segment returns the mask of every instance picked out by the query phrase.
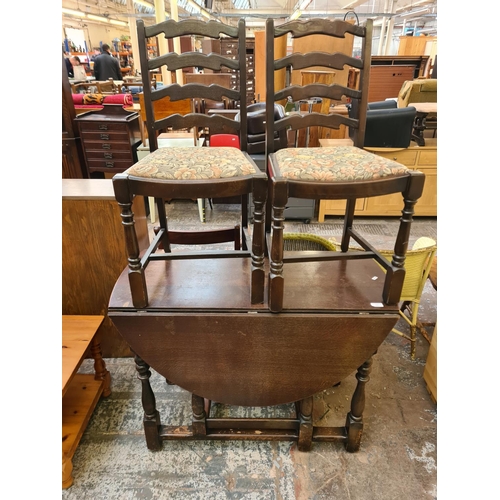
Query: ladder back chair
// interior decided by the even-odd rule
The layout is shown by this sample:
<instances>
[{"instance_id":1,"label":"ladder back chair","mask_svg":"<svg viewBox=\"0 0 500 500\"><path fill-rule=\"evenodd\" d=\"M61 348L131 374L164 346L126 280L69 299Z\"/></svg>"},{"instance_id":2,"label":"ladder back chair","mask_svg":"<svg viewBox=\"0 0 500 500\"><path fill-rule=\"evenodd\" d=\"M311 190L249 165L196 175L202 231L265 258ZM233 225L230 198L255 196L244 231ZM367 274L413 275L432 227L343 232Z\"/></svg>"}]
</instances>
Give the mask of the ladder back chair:
<instances>
[{"instance_id":1,"label":"ladder back chair","mask_svg":"<svg viewBox=\"0 0 500 500\"><path fill-rule=\"evenodd\" d=\"M398 304L404 277L404 260L415 204L423 190L424 174L409 169L402 165L363 150L371 56L372 20L368 19L364 27L338 20L317 19L305 21L292 21L275 27L272 18L266 22L266 120L267 124L266 151L268 158L268 172L272 193L269 198L272 226L268 223L267 228L270 251L270 276L269 305L272 312L279 312L286 306L286 286L284 272L288 258L283 252L284 210L288 197L315 199L346 200L343 237L340 246L341 251L303 258L322 262L347 261L342 268L347 270L349 266L360 267L360 252L348 252L351 237L366 250L361 258L374 258L387 270L379 302L388 306ZM354 211L357 198L387 195L394 193L402 193L402 216L391 263L385 258L354 228ZM303 54L296 53L274 60L274 39L290 33L294 38L318 34L341 38L348 36L360 37L362 42L361 57L356 59L352 54L315 52ZM276 131L295 130L316 126L338 129L342 124L352 129L353 146L323 147L287 147L276 150L274 138ZM274 103L290 99L295 102L316 97L337 100L348 99L357 101L356 114L350 117L332 112L328 114L313 112L304 115L292 113L279 120L274 119ZM336 83L326 84L290 85L292 71L299 71L313 66L342 70L346 67L352 67L359 70L359 90L346 87ZM274 91L274 73L284 68L287 73L285 88ZM296 262L301 258L293 255L290 262Z\"/></svg>"},{"instance_id":2,"label":"ladder back chair","mask_svg":"<svg viewBox=\"0 0 500 500\"><path fill-rule=\"evenodd\" d=\"M187 67L201 66L216 69L225 66L240 70L242 84L238 90L195 84L181 85L177 83L156 89L144 84L144 99L150 148L150 153L123 173L115 176L113 182L116 198L121 207L129 254L129 276L134 306L144 308L149 304L144 270L151 260L174 258L170 252L169 233L165 208L165 199L188 199L238 196L247 199L250 192L261 207L267 195L267 178L244 150L246 146L245 122L239 122L223 117L212 117L194 112L183 115L178 113L156 120L154 103L165 98L175 101L205 97L227 96L239 102L245 95L245 23L241 20L236 28L221 23L192 20L178 21L168 20L161 23L146 27L143 20L137 20L137 29L143 82L151 82L150 71L165 65L171 71ZM239 132L242 150L230 147L216 149L201 147L158 148L157 131L167 128L181 129L227 122ZM171 53L148 59L147 46L149 38L164 35L167 39L189 34L217 38L222 34L232 38L239 44L243 59L228 59L216 54L205 55L195 52L181 54ZM133 215L130 209L132 200L135 195L154 197L157 203L160 226L147 253L140 258L133 227ZM255 263L252 273L252 302L261 302L263 298L263 231L258 208L253 239L253 250L248 252L251 245L248 230L247 203L242 203L241 218L241 251L252 258ZM157 253L160 243L165 253ZM208 257L202 251L198 258ZM193 258L191 252L186 258ZM183 258L176 254L175 259Z\"/></svg>"}]
</instances>

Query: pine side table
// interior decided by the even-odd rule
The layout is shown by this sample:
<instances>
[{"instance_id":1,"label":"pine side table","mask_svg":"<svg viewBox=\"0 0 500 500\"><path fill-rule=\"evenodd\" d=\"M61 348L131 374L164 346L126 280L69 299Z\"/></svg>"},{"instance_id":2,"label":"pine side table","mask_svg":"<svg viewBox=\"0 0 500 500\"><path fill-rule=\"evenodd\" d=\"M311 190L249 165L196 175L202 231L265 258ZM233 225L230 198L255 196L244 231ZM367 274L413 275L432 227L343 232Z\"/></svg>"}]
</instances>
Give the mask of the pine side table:
<instances>
[{"instance_id":1,"label":"pine side table","mask_svg":"<svg viewBox=\"0 0 500 500\"><path fill-rule=\"evenodd\" d=\"M94 409L101 396L109 396L111 392L110 387L110 374L106 367L102 357L98 338L96 334L105 316L95 315L62 315L62 486L64 490L73 484L72 469L72 459L77 447ZM89 348L94 362L95 374L82 374L77 372Z\"/></svg>"}]
</instances>

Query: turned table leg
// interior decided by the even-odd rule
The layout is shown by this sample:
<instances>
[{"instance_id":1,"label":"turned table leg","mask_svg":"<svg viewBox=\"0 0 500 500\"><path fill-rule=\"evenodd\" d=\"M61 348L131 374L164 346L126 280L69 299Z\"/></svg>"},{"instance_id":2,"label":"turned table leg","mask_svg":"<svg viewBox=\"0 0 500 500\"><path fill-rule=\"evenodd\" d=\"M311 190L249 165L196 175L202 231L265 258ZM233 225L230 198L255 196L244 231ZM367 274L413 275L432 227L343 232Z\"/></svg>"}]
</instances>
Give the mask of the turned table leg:
<instances>
[{"instance_id":1,"label":"turned table leg","mask_svg":"<svg viewBox=\"0 0 500 500\"><path fill-rule=\"evenodd\" d=\"M103 380L103 396L106 397L111 394L111 378L110 373L107 369L105 363L103 359L99 340L96 335L92 340L90 349L92 358L94 359L95 380Z\"/></svg>"},{"instance_id":2,"label":"turned table leg","mask_svg":"<svg viewBox=\"0 0 500 500\"><path fill-rule=\"evenodd\" d=\"M356 375L358 382L351 401L351 411L347 414L346 425L347 439L345 447L348 452L354 452L358 451L360 446L363 428L363 421L362 416L365 405L365 386L369 379L369 373L370 373L373 360L371 358L358 368Z\"/></svg>"},{"instance_id":3,"label":"turned table leg","mask_svg":"<svg viewBox=\"0 0 500 500\"><path fill-rule=\"evenodd\" d=\"M299 401L299 417L300 421L298 443L298 447L299 451L310 451L312 443L313 425L312 421L313 403L313 398L312 396Z\"/></svg>"},{"instance_id":4,"label":"turned table leg","mask_svg":"<svg viewBox=\"0 0 500 500\"><path fill-rule=\"evenodd\" d=\"M160 419L160 415L156 408L156 403L154 394L150 384L150 379L151 373L149 369L151 367L137 355L135 355L135 360L138 377L141 382L142 388L142 404L144 411L143 421L147 447L152 450L161 450L161 441L159 433Z\"/></svg>"},{"instance_id":5,"label":"turned table leg","mask_svg":"<svg viewBox=\"0 0 500 500\"><path fill-rule=\"evenodd\" d=\"M65 489L69 488L73 483L73 478L72 474L73 468L72 461L63 451L62 456L62 488Z\"/></svg>"},{"instance_id":6,"label":"turned table leg","mask_svg":"<svg viewBox=\"0 0 500 500\"><path fill-rule=\"evenodd\" d=\"M192 410L193 414L192 419L192 430L194 436L206 436L207 432L206 425L206 421L205 402L204 398L196 395L192 393Z\"/></svg>"}]
</instances>

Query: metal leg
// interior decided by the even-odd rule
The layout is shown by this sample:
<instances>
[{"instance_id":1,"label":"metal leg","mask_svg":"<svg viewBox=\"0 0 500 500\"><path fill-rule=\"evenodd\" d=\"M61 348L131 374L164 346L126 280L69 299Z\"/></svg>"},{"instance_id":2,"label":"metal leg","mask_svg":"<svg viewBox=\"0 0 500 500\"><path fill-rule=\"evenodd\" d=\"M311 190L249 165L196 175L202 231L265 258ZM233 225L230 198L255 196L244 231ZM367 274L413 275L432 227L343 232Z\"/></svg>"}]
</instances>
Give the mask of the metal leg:
<instances>
[{"instance_id":1,"label":"metal leg","mask_svg":"<svg viewBox=\"0 0 500 500\"><path fill-rule=\"evenodd\" d=\"M200 220L203 223L207 222L206 221L205 208L205 204L206 200L203 198L199 198L197 199L199 212Z\"/></svg>"}]
</instances>

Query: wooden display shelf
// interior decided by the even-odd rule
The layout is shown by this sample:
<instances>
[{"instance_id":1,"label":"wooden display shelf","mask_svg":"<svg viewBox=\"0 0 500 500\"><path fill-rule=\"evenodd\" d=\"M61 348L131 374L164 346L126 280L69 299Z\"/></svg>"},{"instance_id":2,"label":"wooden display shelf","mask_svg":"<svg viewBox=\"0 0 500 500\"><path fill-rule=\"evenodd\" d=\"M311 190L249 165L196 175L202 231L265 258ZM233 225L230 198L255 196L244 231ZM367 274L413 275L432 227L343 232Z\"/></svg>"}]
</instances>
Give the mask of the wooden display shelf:
<instances>
[{"instance_id":1,"label":"wooden display shelf","mask_svg":"<svg viewBox=\"0 0 500 500\"><path fill-rule=\"evenodd\" d=\"M365 148L366 150L402 164L413 170L419 170L426 175L423 193L415 206L415 216L437 216L437 139L425 138L425 146L411 146L407 148ZM389 195L357 200L355 214L361 216L400 216L403 208L403 201L400 194ZM319 200L318 222L324 222L326 214L338 216L344 215L346 202L342 200ZM320 146L325 147L346 145L347 140L340 141L333 139L320 139Z\"/></svg>"},{"instance_id":2,"label":"wooden display shelf","mask_svg":"<svg viewBox=\"0 0 500 500\"><path fill-rule=\"evenodd\" d=\"M100 347L96 334L104 319L102 315L62 315L62 487L67 488L73 484L72 469L72 459L78 445L92 414L101 395L108 396L110 392L110 375L102 358ZM77 372L89 348L94 359L95 374L81 374Z\"/></svg>"}]
</instances>

